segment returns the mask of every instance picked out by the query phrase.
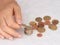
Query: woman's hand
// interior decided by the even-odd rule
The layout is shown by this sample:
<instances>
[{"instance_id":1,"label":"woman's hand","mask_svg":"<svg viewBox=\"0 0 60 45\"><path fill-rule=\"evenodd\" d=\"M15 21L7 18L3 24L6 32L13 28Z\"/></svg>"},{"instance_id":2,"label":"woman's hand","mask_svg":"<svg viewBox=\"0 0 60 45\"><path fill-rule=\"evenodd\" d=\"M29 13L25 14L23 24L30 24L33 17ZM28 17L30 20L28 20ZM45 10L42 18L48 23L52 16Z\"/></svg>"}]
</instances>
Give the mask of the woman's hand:
<instances>
[{"instance_id":1,"label":"woman's hand","mask_svg":"<svg viewBox=\"0 0 60 45\"><path fill-rule=\"evenodd\" d=\"M1 7L3 8L0 8L0 38L5 39L3 38L11 39L11 40L15 37L21 37L21 34L15 31L18 29L20 29L19 23L20 25L22 20L21 14L21 10L17 3L14 1L12 2L11 2Z\"/></svg>"}]
</instances>

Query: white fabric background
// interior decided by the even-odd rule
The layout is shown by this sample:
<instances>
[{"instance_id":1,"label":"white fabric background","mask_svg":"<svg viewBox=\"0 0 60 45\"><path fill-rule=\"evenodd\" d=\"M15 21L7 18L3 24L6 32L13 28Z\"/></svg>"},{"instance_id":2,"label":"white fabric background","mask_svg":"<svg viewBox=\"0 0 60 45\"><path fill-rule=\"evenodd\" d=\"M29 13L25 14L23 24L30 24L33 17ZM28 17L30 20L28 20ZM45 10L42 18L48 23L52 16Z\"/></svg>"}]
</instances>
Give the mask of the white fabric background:
<instances>
[{"instance_id":1,"label":"white fabric background","mask_svg":"<svg viewBox=\"0 0 60 45\"><path fill-rule=\"evenodd\" d=\"M21 6L22 14L23 21L22 22L26 24L28 24L28 22L35 19L35 17L39 17L37 16L43 17L45 15L49 15L53 18L51 19L58 19L60 22L59 18L60 20L60 0L17 0L18 4ZM46 27L46 32L45 32L43 37L42 38L38 38L37 35L36 37L37 31L33 31L35 32L30 36L28 36L24 35L23 31L22 30L20 31L22 34L23 35L22 38L18 38L12 41L10 40L0 40L0 45L60 45L60 25L59 23L57 31L52 31Z\"/></svg>"}]
</instances>

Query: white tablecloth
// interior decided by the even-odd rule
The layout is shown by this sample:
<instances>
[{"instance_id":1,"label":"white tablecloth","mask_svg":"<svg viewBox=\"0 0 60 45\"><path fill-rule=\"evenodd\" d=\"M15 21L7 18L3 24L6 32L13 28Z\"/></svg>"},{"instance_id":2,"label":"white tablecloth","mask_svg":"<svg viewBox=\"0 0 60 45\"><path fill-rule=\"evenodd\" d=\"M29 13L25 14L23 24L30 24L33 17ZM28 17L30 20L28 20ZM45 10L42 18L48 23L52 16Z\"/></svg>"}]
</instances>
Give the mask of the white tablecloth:
<instances>
[{"instance_id":1,"label":"white tablecloth","mask_svg":"<svg viewBox=\"0 0 60 45\"><path fill-rule=\"evenodd\" d=\"M22 22L28 25L29 21L33 20L37 17L39 16L42 17L46 15L48 15L52 17L52 19L58 19L60 22L59 18L60 20L60 0L17 0L18 4L21 6L22 14L23 21ZM23 30L19 29L22 31L20 31L22 34L22 38L18 38L13 40L14 41L8 40L0 40L0 45L60 45L60 24L56 26L58 26L58 29L55 31L53 31L46 27L46 31L47 32L43 33L43 37L41 38L39 38L35 35L39 32L36 31L35 30L31 36L26 36L23 32Z\"/></svg>"}]
</instances>

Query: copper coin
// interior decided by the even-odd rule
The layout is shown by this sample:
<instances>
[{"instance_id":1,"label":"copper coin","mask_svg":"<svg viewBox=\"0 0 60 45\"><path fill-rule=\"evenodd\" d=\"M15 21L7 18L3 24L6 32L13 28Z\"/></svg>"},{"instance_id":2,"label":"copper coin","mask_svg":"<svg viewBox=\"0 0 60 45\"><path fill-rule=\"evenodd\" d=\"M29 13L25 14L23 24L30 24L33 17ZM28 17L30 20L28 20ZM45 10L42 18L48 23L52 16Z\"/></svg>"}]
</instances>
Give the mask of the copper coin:
<instances>
[{"instance_id":1,"label":"copper coin","mask_svg":"<svg viewBox=\"0 0 60 45\"><path fill-rule=\"evenodd\" d=\"M51 24L49 20L48 20L43 23L46 25L50 25Z\"/></svg>"},{"instance_id":2,"label":"copper coin","mask_svg":"<svg viewBox=\"0 0 60 45\"><path fill-rule=\"evenodd\" d=\"M37 25L36 22L32 21L29 23L30 25L31 26Z\"/></svg>"},{"instance_id":3,"label":"copper coin","mask_svg":"<svg viewBox=\"0 0 60 45\"><path fill-rule=\"evenodd\" d=\"M57 30L57 26L53 24L50 24L49 27L51 30Z\"/></svg>"},{"instance_id":4,"label":"copper coin","mask_svg":"<svg viewBox=\"0 0 60 45\"><path fill-rule=\"evenodd\" d=\"M45 16L42 18L46 21L47 20L51 20L51 17L49 16Z\"/></svg>"},{"instance_id":5,"label":"copper coin","mask_svg":"<svg viewBox=\"0 0 60 45\"><path fill-rule=\"evenodd\" d=\"M44 22L38 22L38 27L44 27Z\"/></svg>"},{"instance_id":6,"label":"copper coin","mask_svg":"<svg viewBox=\"0 0 60 45\"><path fill-rule=\"evenodd\" d=\"M41 17L38 17L34 20L38 22L42 21L42 18Z\"/></svg>"},{"instance_id":7,"label":"copper coin","mask_svg":"<svg viewBox=\"0 0 60 45\"><path fill-rule=\"evenodd\" d=\"M44 35L40 33L39 34L38 32L37 37L42 37Z\"/></svg>"},{"instance_id":8,"label":"copper coin","mask_svg":"<svg viewBox=\"0 0 60 45\"><path fill-rule=\"evenodd\" d=\"M38 30L38 32L43 33L45 32L45 28L43 28L39 27Z\"/></svg>"},{"instance_id":9,"label":"copper coin","mask_svg":"<svg viewBox=\"0 0 60 45\"><path fill-rule=\"evenodd\" d=\"M56 25L57 24L60 22L57 20L52 20L52 24Z\"/></svg>"}]
</instances>

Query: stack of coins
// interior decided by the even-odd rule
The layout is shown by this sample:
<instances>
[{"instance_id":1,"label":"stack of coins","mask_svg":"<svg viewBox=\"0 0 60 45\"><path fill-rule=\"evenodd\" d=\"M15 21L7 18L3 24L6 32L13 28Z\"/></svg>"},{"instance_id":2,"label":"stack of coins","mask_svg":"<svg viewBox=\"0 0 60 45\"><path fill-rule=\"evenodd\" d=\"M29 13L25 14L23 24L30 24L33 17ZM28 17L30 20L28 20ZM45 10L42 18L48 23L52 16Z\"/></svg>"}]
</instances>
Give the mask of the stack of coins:
<instances>
[{"instance_id":1,"label":"stack of coins","mask_svg":"<svg viewBox=\"0 0 60 45\"><path fill-rule=\"evenodd\" d=\"M27 35L31 35L33 32L33 30L37 30L39 33L37 35L38 37L42 37L42 33L44 33L46 31L45 26L46 24L48 27L48 28L54 31L55 30L57 30L57 23L58 25L59 21L55 19L53 19L51 23L50 19L51 21L51 17L49 16L44 16L43 18L44 22L43 22L41 17L39 17L35 18L35 21L31 21L29 22L29 26L28 26L24 24L21 25L24 26L24 33Z\"/></svg>"},{"instance_id":2,"label":"stack of coins","mask_svg":"<svg viewBox=\"0 0 60 45\"><path fill-rule=\"evenodd\" d=\"M19 25L23 28L24 28L24 33L27 35L31 35L33 32L32 27L25 24L24 24Z\"/></svg>"},{"instance_id":3,"label":"stack of coins","mask_svg":"<svg viewBox=\"0 0 60 45\"><path fill-rule=\"evenodd\" d=\"M31 35L33 32L32 28L30 26L26 26L24 29L24 33L27 35Z\"/></svg>"}]
</instances>

